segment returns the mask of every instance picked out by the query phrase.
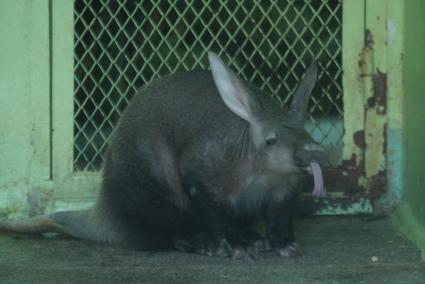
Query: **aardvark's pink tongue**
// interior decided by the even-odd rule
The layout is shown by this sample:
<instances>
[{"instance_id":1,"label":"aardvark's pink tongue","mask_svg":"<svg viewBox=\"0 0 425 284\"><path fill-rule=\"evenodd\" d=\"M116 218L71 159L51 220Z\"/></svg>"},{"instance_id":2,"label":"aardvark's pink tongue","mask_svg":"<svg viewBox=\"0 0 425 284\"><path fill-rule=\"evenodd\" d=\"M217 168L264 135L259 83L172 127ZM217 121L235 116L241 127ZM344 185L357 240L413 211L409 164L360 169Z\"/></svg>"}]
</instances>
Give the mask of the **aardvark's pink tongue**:
<instances>
[{"instance_id":1,"label":"aardvark's pink tongue","mask_svg":"<svg viewBox=\"0 0 425 284\"><path fill-rule=\"evenodd\" d=\"M318 197L326 197L326 191L324 185L323 176L322 171L320 165L316 162L311 162L308 168L307 168L309 172L313 175L314 179L314 189L312 193L313 196Z\"/></svg>"}]
</instances>

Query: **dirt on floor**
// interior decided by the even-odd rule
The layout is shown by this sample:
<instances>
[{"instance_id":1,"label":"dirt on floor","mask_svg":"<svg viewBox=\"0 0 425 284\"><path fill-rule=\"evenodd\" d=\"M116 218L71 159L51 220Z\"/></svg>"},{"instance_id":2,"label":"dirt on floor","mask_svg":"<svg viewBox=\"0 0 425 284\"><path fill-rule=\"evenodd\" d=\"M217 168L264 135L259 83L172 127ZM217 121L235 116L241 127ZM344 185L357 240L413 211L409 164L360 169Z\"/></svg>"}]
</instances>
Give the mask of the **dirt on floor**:
<instances>
[{"instance_id":1,"label":"dirt on floor","mask_svg":"<svg viewBox=\"0 0 425 284\"><path fill-rule=\"evenodd\" d=\"M160 283L335 283L425 283L425 264L421 259L420 253L412 244L396 233L387 219L373 219L369 217L348 218L344 217L318 217L297 220L297 238L304 251L304 256L295 258L285 258L269 255L253 262L172 252L162 252L152 253L133 251L105 246L84 241L62 238L35 237L0 233L0 283Z\"/></svg>"}]
</instances>

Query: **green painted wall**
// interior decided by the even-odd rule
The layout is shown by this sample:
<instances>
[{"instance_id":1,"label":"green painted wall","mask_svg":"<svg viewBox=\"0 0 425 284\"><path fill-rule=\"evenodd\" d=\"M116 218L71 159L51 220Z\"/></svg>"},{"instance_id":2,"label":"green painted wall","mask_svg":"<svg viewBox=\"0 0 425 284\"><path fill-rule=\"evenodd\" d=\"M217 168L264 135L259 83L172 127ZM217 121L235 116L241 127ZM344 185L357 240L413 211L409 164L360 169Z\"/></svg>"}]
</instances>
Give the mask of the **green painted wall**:
<instances>
[{"instance_id":1,"label":"green painted wall","mask_svg":"<svg viewBox=\"0 0 425 284\"><path fill-rule=\"evenodd\" d=\"M396 224L398 225L406 236L416 241L423 250L425 258L425 117L424 113L425 107L425 1L421 0L406 0L404 3L404 29L403 72L404 98L403 110L404 118L404 138L405 160L404 197L405 202L399 209L395 217Z\"/></svg>"},{"instance_id":2,"label":"green painted wall","mask_svg":"<svg viewBox=\"0 0 425 284\"><path fill-rule=\"evenodd\" d=\"M412 211L416 218L425 225L425 117L424 113L425 109L425 1L421 0L411 1L413 0L406 1L405 14L405 36L404 69L405 103L404 108L405 112L406 150L406 200L410 204Z\"/></svg>"},{"instance_id":3,"label":"green painted wall","mask_svg":"<svg viewBox=\"0 0 425 284\"><path fill-rule=\"evenodd\" d=\"M43 207L42 202L47 198L46 191L49 187L50 173L50 107L49 24L49 0L16 0L14 1L0 1L0 113L1 117L0 130L0 217L13 217L24 214L28 214L31 210L35 213Z\"/></svg>"}]
</instances>

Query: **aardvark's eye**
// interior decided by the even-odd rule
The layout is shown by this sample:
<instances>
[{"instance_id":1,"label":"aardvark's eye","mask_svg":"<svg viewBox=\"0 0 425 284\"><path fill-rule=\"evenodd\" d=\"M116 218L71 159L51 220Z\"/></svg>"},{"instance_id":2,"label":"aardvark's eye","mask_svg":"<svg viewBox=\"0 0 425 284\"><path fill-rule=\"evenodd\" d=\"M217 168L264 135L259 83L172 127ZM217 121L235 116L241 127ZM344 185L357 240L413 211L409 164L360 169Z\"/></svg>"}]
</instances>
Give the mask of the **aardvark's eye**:
<instances>
[{"instance_id":1,"label":"aardvark's eye","mask_svg":"<svg viewBox=\"0 0 425 284\"><path fill-rule=\"evenodd\" d=\"M266 138L266 144L267 146L271 146L275 144L276 144L277 140L276 134L273 132L269 134Z\"/></svg>"}]
</instances>

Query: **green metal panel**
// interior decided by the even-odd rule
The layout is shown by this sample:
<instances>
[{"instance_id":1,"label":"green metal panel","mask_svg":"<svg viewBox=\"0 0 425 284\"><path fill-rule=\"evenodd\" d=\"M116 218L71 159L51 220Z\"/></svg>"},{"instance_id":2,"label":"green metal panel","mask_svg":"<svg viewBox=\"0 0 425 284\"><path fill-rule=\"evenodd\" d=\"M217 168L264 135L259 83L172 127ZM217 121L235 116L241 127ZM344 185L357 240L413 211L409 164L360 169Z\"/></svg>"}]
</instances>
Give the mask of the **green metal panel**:
<instances>
[{"instance_id":1,"label":"green metal panel","mask_svg":"<svg viewBox=\"0 0 425 284\"><path fill-rule=\"evenodd\" d=\"M42 211L46 205L45 200L49 198L50 180L50 73L49 57L50 55L49 42L49 0L18 0L16 1L0 1L0 99L0 112L1 116L0 131L0 216L13 217L23 213L32 214Z\"/></svg>"},{"instance_id":2,"label":"green metal panel","mask_svg":"<svg viewBox=\"0 0 425 284\"><path fill-rule=\"evenodd\" d=\"M365 143L367 147L365 153L365 168L366 186L372 196L381 196L380 201L375 204L376 211L386 211L401 202L403 187L403 166L402 113L403 90L402 86L403 38L403 14L404 2L400 1L374 0L367 0L366 5L366 21L367 45L365 51L367 58L364 81L367 86L364 99L365 111Z\"/></svg>"},{"instance_id":3,"label":"green metal panel","mask_svg":"<svg viewBox=\"0 0 425 284\"><path fill-rule=\"evenodd\" d=\"M363 79L366 87L365 89L364 104L366 109L365 118L365 142L367 146L365 150L365 168L366 178L370 178L378 175L380 171L385 171L385 129L387 121L387 92L386 41L386 32L387 8L388 0L368 0L366 3L366 29L368 60ZM377 94L379 86L383 88L382 92L385 100L381 103Z\"/></svg>"},{"instance_id":4,"label":"green metal panel","mask_svg":"<svg viewBox=\"0 0 425 284\"><path fill-rule=\"evenodd\" d=\"M73 8L72 1L62 0L51 2L51 37L52 55L51 59L52 73L52 99L53 133L52 158L53 164L52 173L56 188L62 188L59 182L65 179L70 179L73 174L73 170L72 163L73 157L72 153L73 145L72 127L73 123L73 58L73 13L72 15Z\"/></svg>"},{"instance_id":5,"label":"green metal panel","mask_svg":"<svg viewBox=\"0 0 425 284\"><path fill-rule=\"evenodd\" d=\"M74 37L74 2L65 0L51 1L52 25L52 80L53 138L52 156L53 164L52 170L54 185L54 206L56 210L86 207L92 203L100 186L100 179L98 174L89 174L79 175L74 173L73 158L73 150L74 144L73 140L74 112Z\"/></svg>"},{"instance_id":6,"label":"green metal panel","mask_svg":"<svg viewBox=\"0 0 425 284\"><path fill-rule=\"evenodd\" d=\"M359 166L363 159L363 151L355 142L353 138L357 132L364 130L364 121L363 86L359 80L358 64L359 60L359 54L362 50L364 46L364 33L365 29L364 25L365 13L365 0L345 0L343 7L343 36L342 40L343 46L342 62L344 68L343 79L344 97L343 95L344 109L344 137L343 160L350 160L354 154L356 158L355 165Z\"/></svg>"},{"instance_id":7,"label":"green metal panel","mask_svg":"<svg viewBox=\"0 0 425 284\"><path fill-rule=\"evenodd\" d=\"M387 44L387 61L388 87L388 98L387 102L388 110L387 135L386 163L387 177L387 195L380 201L386 206L391 206L399 204L403 197L405 169L405 159L403 135L403 118L404 112L403 108L404 98L404 83L403 78L404 74L403 67L404 58L405 12L404 1L390 0L388 4L388 15L386 25L387 36L386 40Z\"/></svg>"},{"instance_id":8,"label":"green metal panel","mask_svg":"<svg viewBox=\"0 0 425 284\"><path fill-rule=\"evenodd\" d=\"M52 83L53 137L52 157L53 165L52 169L55 192L55 199L65 195L70 195L74 194L72 182L73 178L72 154L73 142L72 132L73 118L73 79L73 41L72 34L74 30L73 23L73 6L71 1L62 0L58 1L52 1L51 11L52 15Z\"/></svg>"}]
</instances>

